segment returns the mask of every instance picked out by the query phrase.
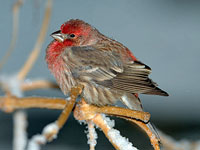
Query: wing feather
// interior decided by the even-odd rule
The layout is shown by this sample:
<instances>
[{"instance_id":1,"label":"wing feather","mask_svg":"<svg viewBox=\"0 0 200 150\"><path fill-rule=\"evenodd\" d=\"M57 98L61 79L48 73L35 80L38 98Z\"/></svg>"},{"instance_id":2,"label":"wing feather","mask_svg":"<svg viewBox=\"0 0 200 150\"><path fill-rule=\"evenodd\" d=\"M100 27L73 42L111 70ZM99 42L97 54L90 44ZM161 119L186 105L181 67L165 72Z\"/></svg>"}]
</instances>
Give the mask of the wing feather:
<instances>
[{"instance_id":1,"label":"wing feather","mask_svg":"<svg viewBox=\"0 0 200 150\"><path fill-rule=\"evenodd\" d=\"M134 61L124 62L120 56L114 51L104 51L99 48L95 48L94 46L84 46L82 47L75 47L67 48L65 51L66 54L62 55L64 56L68 55L73 63L72 72L78 75L76 77L83 80L89 80L94 82L99 85L114 89L123 91L131 93L136 93L151 94L167 96L168 94L162 90L158 88L156 83L151 80L148 76L151 72L151 68L139 61ZM62 58L66 61L68 58L64 57Z\"/></svg>"}]
</instances>

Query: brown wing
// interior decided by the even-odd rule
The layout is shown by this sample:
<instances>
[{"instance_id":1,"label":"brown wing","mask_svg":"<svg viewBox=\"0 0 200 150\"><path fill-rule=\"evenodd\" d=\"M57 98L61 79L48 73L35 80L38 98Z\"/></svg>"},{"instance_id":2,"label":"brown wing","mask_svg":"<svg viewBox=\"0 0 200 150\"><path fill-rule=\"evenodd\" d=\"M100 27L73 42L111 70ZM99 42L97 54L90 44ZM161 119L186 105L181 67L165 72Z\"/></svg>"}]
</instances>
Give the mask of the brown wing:
<instances>
[{"instance_id":1,"label":"brown wing","mask_svg":"<svg viewBox=\"0 0 200 150\"><path fill-rule=\"evenodd\" d=\"M147 77L151 72L151 68L141 62L133 61L126 64L123 63L120 56L113 51L104 51L91 46L85 46L83 47L72 47L67 49L66 52L70 53L71 58L75 65L73 72L76 76L78 78L86 79L91 81L99 85L114 89L119 90L125 91L131 93L136 93L151 94L167 96L168 94L157 87L157 86L152 80Z\"/></svg>"},{"instance_id":2,"label":"brown wing","mask_svg":"<svg viewBox=\"0 0 200 150\"><path fill-rule=\"evenodd\" d=\"M121 59L116 56L112 56L112 52L104 52L96 49L93 47L86 46L82 47L75 47L67 48L63 54L63 59L69 66L69 62L71 63L70 65L72 69L72 73L79 78L95 81L99 81L99 82L113 79L118 73L122 73L123 72L123 68L122 64L120 60Z\"/></svg>"},{"instance_id":3,"label":"brown wing","mask_svg":"<svg viewBox=\"0 0 200 150\"><path fill-rule=\"evenodd\" d=\"M124 66L124 70L123 73L119 73L116 77L111 80L112 86L110 87L117 89L124 90L128 92L135 93L151 94L156 95L168 96L168 94L164 91L158 88L156 83L151 80L148 76L151 72L151 68L144 64L138 61L135 61L131 63Z\"/></svg>"}]
</instances>

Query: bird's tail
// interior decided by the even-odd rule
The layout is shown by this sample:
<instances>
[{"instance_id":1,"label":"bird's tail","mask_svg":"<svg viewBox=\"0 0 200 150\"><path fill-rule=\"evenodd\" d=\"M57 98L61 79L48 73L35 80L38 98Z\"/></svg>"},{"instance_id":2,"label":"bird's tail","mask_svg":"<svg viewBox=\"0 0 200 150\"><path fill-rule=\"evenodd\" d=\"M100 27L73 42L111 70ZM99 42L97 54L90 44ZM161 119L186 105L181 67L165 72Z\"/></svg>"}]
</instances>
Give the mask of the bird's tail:
<instances>
[{"instance_id":1,"label":"bird's tail","mask_svg":"<svg viewBox=\"0 0 200 150\"><path fill-rule=\"evenodd\" d=\"M130 94L132 95L126 95L121 98L122 102L130 109L134 110L143 111L142 105L139 98L137 96ZM149 122L148 121L147 126L155 136L156 136L159 141L160 141L160 138L157 131L156 130L155 126L154 126Z\"/></svg>"}]
</instances>

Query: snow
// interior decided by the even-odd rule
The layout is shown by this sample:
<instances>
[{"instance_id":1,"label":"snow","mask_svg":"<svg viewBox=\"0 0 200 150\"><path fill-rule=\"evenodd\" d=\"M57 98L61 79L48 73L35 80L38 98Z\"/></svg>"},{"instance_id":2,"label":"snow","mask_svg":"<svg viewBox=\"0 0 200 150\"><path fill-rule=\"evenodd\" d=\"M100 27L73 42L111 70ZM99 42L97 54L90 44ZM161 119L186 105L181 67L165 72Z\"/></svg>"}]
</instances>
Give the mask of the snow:
<instances>
[{"instance_id":1,"label":"snow","mask_svg":"<svg viewBox=\"0 0 200 150\"><path fill-rule=\"evenodd\" d=\"M45 135L47 135L53 133L58 133L59 128L57 124L55 123L57 122L52 122L54 123L51 123L44 127L42 134ZM57 138L57 134L55 134L53 138L53 139Z\"/></svg>"},{"instance_id":2,"label":"snow","mask_svg":"<svg viewBox=\"0 0 200 150\"><path fill-rule=\"evenodd\" d=\"M0 82L7 86L8 86L8 87L12 94L18 97L23 97L23 93L20 88L21 82L22 81L18 80L16 75L12 76L5 75L1 75L0 78Z\"/></svg>"},{"instance_id":3,"label":"snow","mask_svg":"<svg viewBox=\"0 0 200 150\"><path fill-rule=\"evenodd\" d=\"M139 150L135 147L134 147L132 143L130 143L128 139L120 135L120 132L118 130L114 129L113 128L115 124L114 120L109 119L111 118L105 117L107 116L103 114L102 116L109 129L108 134L108 136L113 142L115 144L119 147L120 150Z\"/></svg>"},{"instance_id":4,"label":"snow","mask_svg":"<svg viewBox=\"0 0 200 150\"><path fill-rule=\"evenodd\" d=\"M14 129L13 133L14 131L13 147L14 150L24 150L26 146L27 140L27 135L26 131L27 125L28 124L27 121L27 116L25 112L23 111L19 111L15 112L13 116L14 124Z\"/></svg>"},{"instance_id":5,"label":"snow","mask_svg":"<svg viewBox=\"0 0 200 150\"><path fill-rule=\"evenodd\" d=\"M113 128L115 125L115 121L110 119L108 116L107 118L105 114L101 114L103 119L109 127L109 128Z\"/></svg>"},{"instance_id":6,"label":"snow","mask_svg":"<svg viewBox=\"0 0 200 150\"><path fill-rule=\"evenodd\" d=\"M46 143L46 139L44 135L41 135L37 134L39 135L34 135L30 141L29 142L28 147L27 145L27 150L40 150L40 146L41 144L45 144Z\"/></svg>"},{"instance_id":7,"label":"snow","mask_svg":"<svg viewBox=\"0 0 200 150\"><path fill-rule=\"evenodd\" d=\"M13 136L13 150L24 150L26 146L27 140L27 135L26 131L27 125L27 116L25 112L23 111L16 111L13 116L14 125ZM19 97L23 97L23 92L21 90L20 85L21 87L21 82L17 77L16 75L11 76L7 75L1 75L0 78L0 82L7 88L8 88L12 95Z\"/></svg>"},{"instance_id":8,"label":"snow","mask_svg":"<svg viewBox=\"0 0 200 150\"><path fill-rule=\"evenodd\" d=\"M108 136L112 139L113 143L117 145L118 146L120 150L137 150L137 148L133 147L132 143L130 143L128 139L124 137L121 136L119 131L115 129L110 129L108 132Z\"/></svg>"},{"instance_id":9,"label":"snow","mask_svg":"<svg viewBox=\"0 0 200 150\"><path fill-rule=\"evenodd\" d=\"M88 140L88 144L94 147L95 147L97 143L96 138L97 140L98 136L93 125L93 128L89 127L89 123L87 127L88 129L88 131L86 131L87 136ZM91 121L90 123L92 123Z\"/></svg>"},{"instance_id":10,"label":"snow","mask_svg":"<svg viewBox=\"0 0 200 150\"><path fill-rule=\"evenodd\" d=\"M87 124L85 120L77 120L80 125L82 125Z\"/></svg>"},{"instance_id":11,"label":"snow","mask_svg":"<svg viewBox=\"0 0 200 150\"><path fill-rule=\"evenodd\" d=\"M38 134L33 136L29 141L28 143L27 150L40 150L41 146L42 145L46 144L47 140L46 136L49 135L53 134L51 133L56 133L53 137L53 139L57 138L57 136L59 129L58 124L57 126L56 122L52 122L54 123L51 123L44 127L42 134Z\"/></svg>"}]
</instances>

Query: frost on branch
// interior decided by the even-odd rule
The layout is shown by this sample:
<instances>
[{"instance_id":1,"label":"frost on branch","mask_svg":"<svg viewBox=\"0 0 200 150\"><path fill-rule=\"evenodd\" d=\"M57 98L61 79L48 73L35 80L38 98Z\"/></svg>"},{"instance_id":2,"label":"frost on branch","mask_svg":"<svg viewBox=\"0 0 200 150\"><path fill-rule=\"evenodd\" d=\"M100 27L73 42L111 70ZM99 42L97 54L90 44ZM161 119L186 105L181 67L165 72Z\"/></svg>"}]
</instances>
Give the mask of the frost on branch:
<instances>
[{"instance_id":1,"label":"frost on branch","mask_svg":"<svg viewBox=\"0 0 200 150\"><path fill-rule=\"evenodd\" d=\"M160 131L159 130L159 134L161 138L162 144L162 150L200 150L200 141L190 141L186 139L182 139L179 141L177 141L168 135L167 135L164 133Z\"/></svg>"},{"instance_id":2,"label":"frost on branch","mask_svg":"<svg viewBox=\"0 0 200 150\"><path fill-rule=\"evenodd\" d=\"M2 85L5 91L9 90L10 91L12 95L14 95L18 97L23 97L23 92L21 90L20 85L21 87L21 82L17 77L16 75L11 76L5 75L1 75L0 78L0 82Z\"/></svg>"},{"instance_id":3,"label":"frost on branch","mask_svg":"<svg viewBox=\"0 0 200 150\"><path fill-rule=\"evenodd\" d=\"M33 136L29 141L28 143L28 147L27 150L40 150L41 145L43 145L47 143L47 142L52 140L56 138L57 138L57 136L59 128L56 123L52 123L48 124L48 125L44 127L42 134L38 134Z\"/></svg>"},{"instance_id":4,"label":"frost on branch","mask_svg":"<svg viewBox=\"0 0 200 150\"><path fill-rule=\"evenodd\" d=\"M13 149L16 150L24 150L26 146L27 140L27 135L26 131L27 125L27 116L25 112L21 110L20 111L16 111L13 116L14 128L13 135L14 133L13 144ZM0 77L0 81L5 91L9 92L13 95L20 98L21 97L23 97L23 93L21 90L21 82L17 77L16 75L10 76L3 75L1 76Z\"/></svg>"},{"instance_id":5,"label":"frost on branch","mask_svg":"<svg viewBox=\"0 0 200 150\"><path fill-rule=\"evenodd\" d=\"M95 150L95 147L97 143L96 139L97 141L98 136L95 130L94 123L92 121L88 121L87 124L88 124L87 129L88 127L88 131L86 131L87 136L88 140L88 144L90 145L90 150Z\"/></svg>"},{"instance_id":6,"label":"frost on branch","mask_svg":"<svg viewBox=\"0 0 200 150\"><path fill-rule=\"evenodd\" d=\"M115 125L114 120L110 120L110 118L109 118L104 115L102 115L102 116L104 120L105 124L107 124L108 130L109 128L108 132L108 136L110 140L111 139L113 143L117 145L118 146L120 150L139 150L135 147L134 147L132 143L130 143L128 139L122 136L121 136L119 131L115 129L113 129L114 125Z\"/></svg>"},{"instance_id":7,"label":"frost on branch","mask_svg":"<svg viewBox=\"0 0 200 150\"><path fill-rule=\"evenodd\" d=\"M132 143L129 142L127 138L121 136L119 131L115 129L110 129L108 132L108 136L112 139L115 144L119 146L120 150L137 150L137 148L133 147Z\"/></svg>"}]
</instances>

